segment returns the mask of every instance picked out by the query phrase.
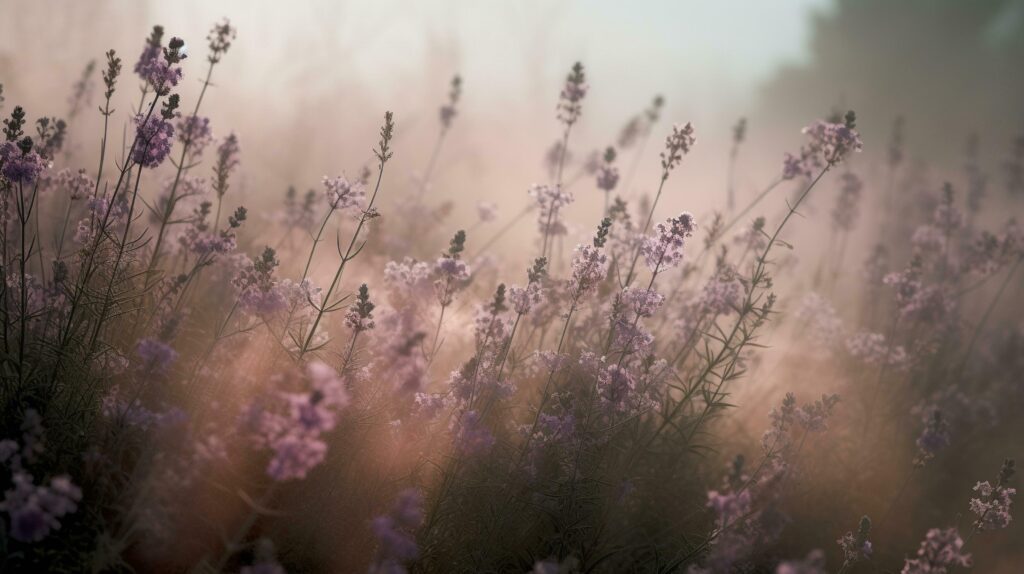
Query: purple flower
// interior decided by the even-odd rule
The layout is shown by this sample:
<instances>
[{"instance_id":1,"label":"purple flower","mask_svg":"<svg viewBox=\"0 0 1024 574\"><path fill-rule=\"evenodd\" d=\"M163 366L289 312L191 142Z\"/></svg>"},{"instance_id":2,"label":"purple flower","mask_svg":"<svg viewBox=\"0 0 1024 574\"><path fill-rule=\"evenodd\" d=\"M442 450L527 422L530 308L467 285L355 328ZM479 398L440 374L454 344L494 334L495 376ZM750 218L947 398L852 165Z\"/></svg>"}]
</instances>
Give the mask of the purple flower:
<instances>
[{"instance_id":1,"label":"purple flower","mask_svg":"<svg viewBox=\"0 0 1024 574\"><path fill-rule=\"evenodd\" d=\"M418 558L419 552L413 532L422 523L422 496L416 489L407 489L398 494L398 498L388 514L378 516L371 522L371 528L378 541L379 545L376 558L369 571L372 574L390 574L405 572L404 564Z\"/></svg>"},{"instance_id":2,"label":"purple flower","mask_svg":"<svg viewBox=\"0 0 1024 574\"><path fill-rule=\"evenodd\" d=\"M270 445L274 453L266 469L268 476L278 482L305 478L308 472L320 464L326 456L327 446L318 436L301 433L283 435L272 441Z\"/></svg>"},{"instance_id":3,"label":"purple flower","mask_svg":"<svg viewBox=\"0 0 1024 574\"><path fill-rule=\"evenodd\" d=\"M0 164L2 164L2 175L12 183L31 184L47 166L46 160L32 149L32 140L26 137L22 141L17 143L9 141L0 144Z\"/></svg>"},{"instance_id":4,"label":"purple flower","mask_svg":"<svg viewBox=\"0 0 1024 574\"><path fill-rule=\"evenodd\" d=\"M470 277L470 268L466 262L459 258L446 255L437 259L434 265L433 272L435 293L441 306L448 306L453 302L455 294L468 284Z\"/></svg>"},{"instance_id":5,"label":"purple flower","mask_svg":"<svg viewBox=\"0 0 1024 574\"><path fill-rule=\"evenodd\" d=\"M339 210L343 210L352 208L359 209L362 203L365 199L365 191L362 184L358 181L350 182L343 176L339 176L331 178L323 176L323 183L328 204L332 209Z\"/></svg>"},{"instance_id":6,"label":"purple flower","mask_svg":"<svg viewBox=\"0 0 1024 574\"><path fill-rule=\"evenodd\" d=\"M200 156L205 148L212 140L212 131L209 118L200 116L189 115L178 120L177 127L178 141L183 145L189 145L189 154L194 158Z\"/></svg>"},{"instance_id":7,"label":"purple flower","mask_svg":"<svg viewBox=\"0 0 1024 574\"><path fill-rule=\"evenodd\" d=\"M466 411L454 423L456 449L463 454L471 457L484 454L490 451L495 443L495 439L477 411Z\"/></svg>"},{"instance_id":8,"label":"purple flower","mask_svg":"<svg viewBox=\"0 0 1024 574\"><path fill-rule=\"evenodd\" d=\"M147 118L141 114L135 116L137 142L134 147L132 157L135 162L149 168L156 168L165 160L170 152L173 138L175 132L172 124L161 117L152 115Z\"/></svg>"},{"instance_id":9,"label":"purple flower","mask_svg":"<svg viewBox=\"0 0 1024 574\"><path fill-rule=\"evenodd\" d=\"M144 370L156 374L164 374L178 357L178 353L167 344L159 340L150 338L146 338L139 341L136 348L137 353L143 362Z\"/></svg>"},{"instance_id":10,"label":"purple flower","mask_svg":"<svg viewBox=\"0 0 1024 574\"><path fill-rule=\"evenodd\" d=\"M677 217L668 219L666 222L657 224L654 236L646 238L641 247L641 252L652 272L660 272L677 266L683 260L683 250L686 238L691 237L697 226L692 214L684 212Z\"/></svg>"},{"instance_id":11,"label":"purple flower","mask_svg":"<svg viewBox=\"0 0 1024 574\"><path fill-rule=\"evenodd\" d=\"M8 513L10 517L10 536L16 540L28 543L37 542L47 537L51 531L61 529L60 518L77 511L77 504L82 498L81 490L65 475L52 478L49 486L35 485L31 476L23 471L16 471L12 477L12 488L6 491L4 498L0 505L0 510Z\"/></svg>"},{"instance_id":12,"label":"purple flower","mask_svg":"<svg viewBox=\"0 0 1024 574\"><path fill-rule=\"evenodd\" d=\"M1016 493L1016 489L1007 487L1008 482L1015 472L1013 459L1007 459L1004 463L997 482L995 486L986 481L977 483L973 490L980 495L970 500L970 509L978 517L974 524L978 531L994 530L1006 528L1012 520L1010 509L1012 502L1012 498Z\"/></svg>"},{"instance_id":13,"label":"purple flower","mask_svg":"<svg viewBox=\"0 0 1024 574\"><path fill-rule=\"evenodd\" d=\"M591 244L579 244L575 250L572 262L572 275L569 281L569 291L575 299L579 299L594 288L607 275L608 258L603 250Z\"/></svg>"},{"instance_id":14,"label":"purple flower","mask_svg":"<svg viewBox=\"0 0 1024 574\"><path fill-rule=\"evenodd\" d=\"M541 234L545 236L563 235L567 234L567 229L561 218L560 212L562 207L568 206L575 200L572 193L563 190L560 186L534 185L529 189L528 194L534 198L538 208L538 224Z\"/></svg>"},{"instance_id":15,"label":"purple flower","mask_svg":"<svg viewBox=\"0 0 1024 574\"><path fill-rule=\"evenodd\" d=\"M688 121L685 125L681 126L677 124L673 126L672 131L666 138L665 149L661 154L663 173L663 179L667 178L669 173L681 162L683 156L689 153L696 140L694 134L694 129Z\"/></svg>"},{"instance_id":16,"label":"purple flower","mask_svg":"<svg viewBox=\"0 0 1024 574\"><path fill-rule=\"evenodd\" d=\"M944 574L954 567L971 567L971 556L962 552L964 542L956 528L942 529L933 528L929 530L917 553L918 558L912 559L906 559L901 574Z\"/></svg>"},{"instance_id":17,"label":"purple flower","mask_svg":"<svg viewBox=\"0 0 1024 574\"><path fill-rule=\"evenodd\" d=\"M589 88L585 81L584 69L580 62L576 62L566 79L560 94L560 99L557 108L559 120L569 126L575 123L581 115L582 109L582 101L586 95Z\"/></svg>"},{"instance_id":18,"label":"purple flower","mask_svg":"<svg viewBox=\"0 0 1024 574\"><path fill-rule=\"evenodd\" d=\"M915 460L915 466L923 466L929 461L940 451L948 446L951 442L949 424L939 409L929 409L924 417L925 427L916 442L919 452Z\"/></svg>"}]
</instances>

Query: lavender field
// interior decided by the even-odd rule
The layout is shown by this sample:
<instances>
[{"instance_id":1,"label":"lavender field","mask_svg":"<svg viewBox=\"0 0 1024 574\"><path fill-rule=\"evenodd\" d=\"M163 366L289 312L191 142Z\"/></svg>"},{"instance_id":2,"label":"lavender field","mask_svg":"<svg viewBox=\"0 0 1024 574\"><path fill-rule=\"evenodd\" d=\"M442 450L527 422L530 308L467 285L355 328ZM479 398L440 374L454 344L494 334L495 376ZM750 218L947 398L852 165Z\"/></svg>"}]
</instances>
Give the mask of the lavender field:
<instances>
[{"instance_id":1,"label":"lavender field","mask_svg":"<svg viewBox=\"0 0 1024 574\"><path fill-rule=\"evenodd\" d=\"M320 3L315 11L242 2L152 6L115 0L71 5L0 2L0 572L399 573L996 573L1024 572L1024 534L1014 520L1018 460L1024 452L1024 145L1024 2L826 0L790 3L807 37L802 59L745 67L743 58L784 39L748 38L704 68L672 63L711 57L659 48L680 16L696 44L705 25L728 46L731 23L692 3L638 5L636 20L616 21L608 4L384 3L376 12L354 3ZM732 73L758 80L707 80Z\"/></svg>"}]
</instances>

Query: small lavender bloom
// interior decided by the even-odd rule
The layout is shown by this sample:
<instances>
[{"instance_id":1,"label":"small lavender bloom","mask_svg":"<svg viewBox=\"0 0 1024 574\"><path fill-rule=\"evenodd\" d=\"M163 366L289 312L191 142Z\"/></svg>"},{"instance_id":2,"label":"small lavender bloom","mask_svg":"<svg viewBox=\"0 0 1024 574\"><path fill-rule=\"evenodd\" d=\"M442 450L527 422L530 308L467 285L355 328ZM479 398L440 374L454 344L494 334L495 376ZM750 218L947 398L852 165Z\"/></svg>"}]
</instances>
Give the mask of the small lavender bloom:
<instances>
[{"instance_id":1,"label":"small lavender bloom","mask_svg":"<svg viewBox=\"0 0 1024 574\"><path fill-rule=\"evenodd\" d=\"M956 528L942 529L933 528L929 530L917 553L918 558L912 559L906 559L901 574L944 574L954 567L971 567L971 555L962 553L964 542Z\"/></svg>"},{"instance_id":2,"label":"small lavender bloom","mask_svg":"<svg viewBox=\"0 0 1024 574\"><path fill-rule=\"evenodd\" d=\"M433 270L435 292L439 302L443 306L448 306L453 302L455 294L468 284L471 275L469 266L462 259L449 256L442 256L436 260Z\"/></svg>"},{"instance_id":3,"label":"small lavender bloom","mask_svg":"<svg viewBox=\"0 0 1024 574\"><path fill-rule=\"evenodd\" d=\"M218 197L222 197L226 192L228 188L228 179L231 173L239 165L239 160L240 148L238 138L233 132L218 146L216 155L217 161L213 171L215 175L215 188L218 194Z\"/></svg>"},{"instance_id":4,"label":"small lavender bloom","mask_svg":"<svg viewBox=\"0 0 1024 574\"><path fill-rule=\"evenodd\" d=\"M631 310L638 317L651 317L661 306L665 302L665 297L652 289L629 287L622 291L620 298L621 303Z\"/></svg>"},{"instance_id":5,"label":"small lavender bloom","mask_svg":"<svg viewBox=\"0 0 1024 574\"><path fill-rule=\"evenodd\" d=\"M574 200L573 193L563 190L560 186L533 185L527 193L533 197L538 207L538 224L541 234L547 236L563 235L567 234L567 229L561 218L561 208L571 204Z\"/></svg>"},{"instance_id":6,"label":"small lavender bloom","mask_svg":"<svg viewBox=\"0 0 1024 574\"><path fill-rule=\"evenodd\" d=\"M266 469L269 478L279 482L305 478L308 472L320 464L326 456L327 446L318 436L304 433L288 433L272 441L270 445L275 452Z\"/></svg>"},{"instance_id":7,"label":"small lavender bloom","mask_svg":"<svg viewBox=\"0 0 1024 574\"><path fill-rule=\"evenodd\" d=\"M399 494L397 501L389 513L374 518L371 524L371 529L378 540L379 546L376 559L369 569L370 574L396 574L406 572L404 564L419 558L419 550L412 532L422 524L422 495L416 489L407 489Z\"/></svg>"},{"instance_id":8,"label":"small lavender bloom","mask_svg":"<svg viewBox=\"0 0 1024 574\"><path fill-rule=\"evenodd\" d=\"M365 199L365 189L358 181L350 182L343 176L339 176L331 178L323 176L323 183L328 204L333 210L360 209L362 203Z\"/></svg>"},{"instance_id":9,"label":"small lavender bloom","mask_svg":"<svg viewBox=\"0 0 1024 574\"><path fill-rule=\"evenodd\" d=\"M94 188L93 180L88 175L84 168L73 172L69 169L65 168L57 174L57 184L59 188L66 191L72 201L88 197Z\"/></svg>"},{"instance_id":10,"label":"small lavender bloom","mask_svg":"<svg viewBox=\"0 0 1024 574\"><path fill-rule=\"evenodd\" d=\"M668 175L681 161L683 156L689 153L696 140L694 135L694 130L691 123L687 122L684 126L676 125L673 126L672 133L666 137L665 149L661 154L663 173L662 178L667 179Z\"/></svg>"},{"instance_id":11,"label":"small lavender bloom","mask_svg":"<svg viewBox=\"0 0 1024 574\"><path fill-rule=\"evenodd\" d=\"M368 288L365 283L360 286L355 304L350 306L345 316L345 325L357 333L373 329L375 325L372 312L376 306L370 301Z\"/></svg>"},{"instance_id":12,"label":"small lavender bloom","mask_svg":"<svg viewBox=\"0 0 1024 574\"><path fill-rule=\"evenodd\" d=\"M776 574L826 574L826 561L824 552L818 548L810 552L804 560L783 562L776 569Z\"/></svg>"},{"instance_id":13,"label":"small lavender bloom","mask_svg":"<svg viewBox=\"0 0 1024 574\"><path fill-rule=\"evenodd\" d=\"M821 399L809 404L802 405L795 413L796 421L807 432L823 432L828 429L827 422L835 406L839 401L839 396L835 394L828 395L822 394Z\"/></svg>"},{"instance_id":14,"label":"small lavender bloom","mask_svg":"<svg viewBox=\"0 0 1024 574\"><path fill-rule=\"evenodd\" d=\"M619 170L614 164L616 153L614 148L608 147L603 156L603 161L598 167L596 174L596 185L598 189L609 192L615 189L619 180Z\"/></svg>"},{"instance_id":15,"label":"small lavender bloom","mask_svg":"<svg viewBox=\"0 0 1024 574\"><path fill-rule=\"evenodd\" d=\"M636 381L627 368L617 365L611 365L599 373L597 384L597 392L602 404L612 413L624 413L636 406L637 400L634 394L636 390Z\"/></svg>"},{"instance_id":16,"label":"small lavender bloom","mask_svg":"<svg viewBox=\"0 0 1024 574\"><path fill-rule=\"evenodd\" d=\"M939 409L931 409L925 417L925 427L916 442L919 452L914 461L915 466L922 467L940 451L948 446L951 442L949 424Z\"/></svg>"},{"instance_id":17,"label":"small lavender bloom","mask_svg":"<svg viewBox=\"0 0 1024 574\"><path fill-rule=\"evenodd\" d=\"M868 539L871 527L871 519L867 516L862 516L856 533L848 532L836 541L844 554L844 567L855 563L861 560L871 559L872 551L872 544Z\"/></svg>"},{"instance_id":18,"label":"small lavender bloom","mask_svg":"<svg viewBox=\"0 0 1024 574\"><path fill-rule=\"evenodd\" d=\"M993 486L987 481L977 483L973 489L979 496L970 500L970 510L978 517L974 524L978 531L994 530L1006 528L1012 520L1010 509L1012 502L1012 498L1016 493L1016 489L1007 487L1008 482L1015 472L1013 459L1007 459L1003 464L997 483Z\"/></svg>"},{"instance_id":19,"label":"small lavender bloom","mask_svg":"<svg viewBox=\"0 0 1024 574\"><path fill-rule=\"evenodd\" d=\"M440 120L442 124L443 129L447 130L450 126L457 113L457 105L461 96L462 84L462 80L460 76L456 74L451 81L448 103L441 107L439 113Z\"/></svg>"},{"instance_id":20,"label":"small lavender bloom","mask_svg":"<svg viewBox=\"0 0 1024 574\"><path fill-rule=\"evenodd\" d=\"M585 75L583 65L576 61L567 77L560 95L560 99L557 107L558 119L568 126L572 125L580 118L582 111L582 101L586 95L589 88L585 81Z\"/></svg>"},{"instance_id":21,"label":"small lavender bloom","mask_svg":"<svg viewBox=\"0 0 1024 574\"><path fill-rule=\"evenodd\" d=\"M2 176L12 183L28 184L33 183L47 165L46 160L32 149L33 145L31 138L25 137L16 143L9 141L0 144L0 164L2 164Z\"/></svg>"},{"instance_id":22,"label":"small lavender bloom","mask_svg":"<svg viewBox=\"0 0 1024 574\"><path fill-rule=\"evenodd\" d=\"M901 370L909 365L910 357L903 346L887 342L885 335L879 333L859 332L846 339L846 349L851 357L868 364L879 366L883 365L897 370Z\"/></svg>"},{"instance_id":23,"label":"small lavender bloom","mask_svg":"<svg viewBox=\"0 0 1024 574\"><path fill-rule=\"evenodd\" d=\"M654 235L645 239L641 247L641 252L652 272L660 272L677 266L683 259L683 250L686 239L690 237L697 228L693 215L688 212L684 212L677 217L668 219L666 222L657 224Z\"/></svg>"},{"instance_id":24,"label":"small lavender bloom","mask_svg":"<svg viewBox=\"0 0 1024 574\"><path fill-rule=\"evenodd\" d=\"M485 454L490 451L495 443L495 439L493 435L484 423L480 414L476 411L469 411L464 413L454 422L455 440L456 450L465 455L471 457Z\"/></svg>"},{"instance_id":25,"label":"small lavender bloom","mask_svg":"<svg viewBox=\"0 0 1024 574\"><path fill-rule=\"evenodd\" d=\"M834 122L816 121L803 129L803 133L808 136L811 148L821 154L825 162L833 165L839 163L848 153L861 151L862 145L858 132L854 129L856 124L856 116L852 111L847 113L842 123Z\"/></svg>"},{"instance_id":26,"label":"small lavender bloom","mask_svg":"<svg viewBox=\"0 0 1024 574\"><path fill-rule=\"evenodd\" d=\"M226 52L227 52L236 36L237 29L230 25L232 23L226 18L214 26L208 34L207 39L209 43L209 50L208 61L212 64L218 63Z\"/></svg>"},{"instance_id":27,"label":"small lavender bloom","mask_svg":"<svg viewBox=\"0 0 1024 574\"><path fill-rule=\"evenodd\" d=\"M165 160L170 152L175 131L173 125L164 118L152 115L147 118L142 114L138 114L135 118L137 142L133 151L132 157L135 162L149 168L156 168Z\"/></svg>"},{"instance_id":28,"label":"small lavender bloom","mask_svg":"<svg viewBox=\"0 0 1024 574\"><path fill-rule=\"evenodd\" d=\"M189 154L192 158L196 158L200 156L206 147L212 140L212 131L209 118L200 116L190 115L179 119L177 123L177 139L183 145L189 145Z\"/></svg>"},{"instance_id":29,"label":"small lavender bloom","mask_svg":"<svg viewBox=\"0 0 1024 574\"><path fill-rule=\"evenodd\" d=\"M596 287L606 276L609 262L608 257L603 250L591 244L582 244L577 246L572 259L572 273L569 283L569 292L577 299L582 297Z\"/></svg>"},{"instance_id":30,"label":"small lavender bloom","mask_svg":"<svg viewBox=\"0 0 1024 574\"><path fill-rule=\"evenodd\" d=\"M513 310L518 314L525 315L529 313L532 308L544 302L543 289L539 282L533 282L524 287L513 286L509 290L508 298L512 305Z\"/></svg>"},{"instance_id":31,"label":"small lavender bloom","mask_svg":"<svg viewBox=\"0 0 1024 574\"><path fill-rule=\"evenodd\" d=\"M17 471L11 476L12 488L6 491L3 501L0 501L0 510L10 514L10 526L9 535L16 540L27 543L39 542L48 536L50 532L62 528L59 519L76 511L82 496L81 490L65 475L52 478L49 486L35 485L32 477L23 471Z\"/></svg>"},{"instance_id":32,"label":"small lavender bloom","mask_svg":"<svg viewBox=\"0 0 1024 574\"><path fill-rule=\"evenodd\" d=\"M162 341L151 338L146 338L139 341L137 345L136 350L144 365L144 370L157 374L165 374L166 372L177 358L178 354L174 349Z\"/></svg>"},{"instance_id":33,"label":"small lavender bloom","mask_svg":"<svg viewBox=\"0 0 1024 574\"><path fill-rule=\"evenodd\" d=\"M149 37L146 41L144 48L134 68L134 72L140 76L144 81L148 80L147 73L155 63L159 61L161 54L161 49L164 30L162 26L156 25L153 29Z\"/></svg>"}]
</instances>

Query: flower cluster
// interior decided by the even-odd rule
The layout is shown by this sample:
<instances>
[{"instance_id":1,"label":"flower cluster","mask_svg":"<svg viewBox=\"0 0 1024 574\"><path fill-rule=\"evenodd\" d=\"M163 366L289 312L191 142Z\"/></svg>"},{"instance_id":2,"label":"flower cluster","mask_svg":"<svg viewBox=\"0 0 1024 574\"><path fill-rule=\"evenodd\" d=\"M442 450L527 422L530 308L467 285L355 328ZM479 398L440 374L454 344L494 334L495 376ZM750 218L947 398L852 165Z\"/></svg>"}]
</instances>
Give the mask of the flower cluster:
<instances>
[{"instance_id":1,"label":"flower cluster","mask_svg":"<svg viewBox=\"0 0 1024 574\"><path fill-rule=\"evenodd\" d=\"M696 231L697 225L692 214L684 212L678 216L656 225L654 236L645 239L641 247L641 253L652 272L656 273L676 267L683 259L683 249L687 239Z\"/></svg>"},{"instance_id":2,"label":"flower cluster","mask_svg":"<svg viewBox=\"0 0 1024 574\"><path fill-rule=\"evenodd\" d=\"M365 190L359 181L351 182L343 176L339 176L331 178L323 176L323 183L328 204L332 210L360 209L362 204L365 199Z\"/></svg>"}]
</instances>

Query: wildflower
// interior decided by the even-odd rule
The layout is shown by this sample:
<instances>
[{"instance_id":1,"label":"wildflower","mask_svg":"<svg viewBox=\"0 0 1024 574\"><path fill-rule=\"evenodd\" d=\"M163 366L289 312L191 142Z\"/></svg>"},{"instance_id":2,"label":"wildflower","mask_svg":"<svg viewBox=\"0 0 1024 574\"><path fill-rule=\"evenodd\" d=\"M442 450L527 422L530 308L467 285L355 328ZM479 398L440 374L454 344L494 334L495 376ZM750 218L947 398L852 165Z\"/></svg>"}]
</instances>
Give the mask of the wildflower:
<instances>
[{"instance_id":1,"label":"wildflower","mask_svg":"<svg viewBox=\"0 0 1024 574\"><path fill-rule=\"evenodd\" d=\"M448 103L440 108L439 114L443 129L447 130L451 125L454 118L457 114L457 105L461 96L462 80L459 75L455 75L451 81Z\"/></svg>"},{"instance_id":2,"label":"wildflower","mask_svg":"<svg viewBox=\"0 0 1024 574\"><path fill-rule=\"evenodd\" d=\"M569 291L578 299L593 289L607 274L608 258L601 248L588 244L580 244L575 250L572 261L572 274L569 284Z\"/></svg>"},{"instance_id":3,"label":"wildflower","mask_svg":"<svg viewBox=\"0 0 1024 574\"><path fill-rule=\"evenodd\" d=\"M57 183L58 187L66 191L70 199L74 201L87 197L93 189L93 181L88 175L84 168L74 172L66 168L57 173Z\"/></svg>"},{"instance_id":4,"label":"wildflower","mask_svg":"<svg viewBox=\"0 0 1024 574\"><path fill-rule=\"evenodd\" d=\"M319 465L326 458L327 444L317 436L305 434L285 434L271 441L270 446L273 450L274 454L267 467L267 475L272 479L279 482L305 478L309 471Z\"/></svg>"},{"instance_id":5,"label":"wildflower","mask_svg":"<svg viewBox=\"0 0 1024 574\"><path fill-rule=\"evenodd\" d=\"M227 52L236 36L237 31L231 24L229 20L226 18L214 26L208 34L207 39L209 43L209 50L208 61L212 64L217 64Z\"/></svg>"},{"instance_id":6,"label":"wildflower","mask_svg":"<svg viewBox=\"0 0 1024 574\"><path fill-rule=\"evenodd\" d=\"M585 75L583 65L576 61L567 77L560 95L560 99L557 107L558 119L568 126L572 126L580 117L582 110L582 101L590 87L585 82Z\"/></svg>"},{"instance_id":7,"label":"wildflower","mask_svg":"<svg viewBox=\"0 0 1024 574\"><path fill-rule=\"evenodd\" d=\"M762 438L762 446L766 453L773 454L787 447L789 439L788 435L797 415L796 399L794 393L787 393L780 407L772 409L769 415L770 419L769 429L765 432Z\"/></svg>"},{"instance_id":8,"label":"wildflower","mask_svg":"<svg viewBox=\"0 0 1024 574\"><path fill-rule=\"evenodd\" d=\"M839 163L850 153L862 151L862 144L858 132L854 129L856 125L856 115L850 110L841 122L824 121L818 120L801 130L808 137L808 143L802 146L798 157L786 152L783 164L783 179L793 179L797 177L812 177L815 172L827 166L830 167Z\"/></svg>"},{"instance_id":9,"label":"wildflower","mask_svg":"<svg viewBox=\"0 0 1024 574\"><path fill-rule=\"evenodd\" d=\"M560 210L574 201L573 193L564 190L559 186L533 185L528 192L534 199L538 208L538 223L541 234L546 237L567 234L567 229L560 216Z\"/></svg>"},{"instance_id":10,"label":"wildflower","mask_svg":"<svg viewBox=\"0 0 1024 574\"><path fill-rule=\"evenodd\" d=\"M616 157L616 153L614 148L608 147L603 156L603 161L598 168L597 172L596 181L597 188L608 193L614 190L619 180L619 173L618 169L614 164Z\"/></svg>"},{"instance_id":11,"label":"wildflower","mask_svg":"<svg viewBox=\"0 0 1024 574\"><path fill-rule=\"evenodd\" d=\"M909 365L910 357L904 347L887 341L885 335L879 333L859 332L846 339L846 349L851 357L871 365L880 366L884 365L889 368L901 369Z\"/></svg>"},{"instance_id":12,"label":"wildflower","mask_svg":"<svg viewBox=\"0 0 1024 574\"><path fill-rule=\"evenodd\" d=\"M209 118L200 116L190 115L179 119L177 123L177 139L184 146L188 146L188 153L193 158L198 158L206 147L212 140L212 131Z\"/></svg>"},{"instance_id":13,"label":"wildflower","mask_svg":"<svg viewBox=\"0 0 1024 574\"><path fill-rule=\"evenodd\" d=\"M464 413L453 422L455 438L455 444L458 451L470 457L485 454L495 445L495 438L484 423L480 414L475 409Z\"/></svg>"},{"instance_id":14,"label":"wildflower","mask_svg":"<svg viewBox=\"0 0 1024 574\"><path fill-rule=\"evenodd\" d=\"M163 33L163 27L155 26L141 56L135 67L135 71L159 96L167 95L172 87L176 86L182 77L182 71L178 63L187 57L187 51L184 41L176 37L172 37L166 48L161 48Z\"/></svg>"},{"instance_id":15,"label":"wildflower","mask_svg":"<svg viewBox=\"0 0 1024 574\"><path fill-rule=\"evenodd\" d=\"M665 149L661 154L661 160L663 171L662 180L667 179L668 175L681 161L683 156L689 153L690 149L695 143L694 129L689 122L682 126L677 125L673 126L672 132L666 138Z\"/></svg>"},{"instance_id":16,"label":"wildflower","mask_svg":"<svg viewBox=\"0 0 1024 574\"><path fill-rule=\"evenodd\" d=\"M810 148L821 155L825 162L831 165L838 164L848 153L861 151L862 145L858 132L854 129L856 125L856 115L851 111L846 114L842 122L835 122L817 121L802 130L810 141Z\"/></svg>"},{"instance_id":17,"label":"wildflower","mask_svg":"<svg viewBox=\"0 0 1024 574\"><path fill-rule=\"evenodd\" d=\"M914 460L915 466L922 467L940 451L949 445L951 441L949 424L942 412L938 408L927 409L924 418L925 427L916 442L918 453Z\"/></svg>"},{"instance_id":18,"label":"wildflower","mask_svg":"<svg viewBox=\"0 0 1024 574\"><path fill-rule=\"evenodd\" d=\"M461 253L464 249L466 235L464 231L459 230L451 241L448 252L437 259L434 265L433 272L435 292L439 302L443 307L451 304L455 294L468 284L470 277L470 268L461 258Z\"/></svg>"},{"instance_id":19,"label":"wildflower","mask_svg":"<svg viewBox=\"0 0 1024 574\"><path fill-rule=\"evenodd\" d=\"M1016 493L1016 489L1007 487L1008 482L1015 472L1013 459L1008 459L1003 463L997 483L993 486L987 481L977 483L972 489L980 495L970 500L970 510L978 517L974 524L978 531L1005 529L1011 521L1010 508L1012 504L1012 498Z\"/></svg>"},{"instance_id":20,"label":"wildflower","mask_svg":"<svg viewBox=\"0 0 1024 574\"><path fill-rule=\"evenodd\" d=\"M232 171L238 166L240 149L238 139L233 133L226 137L217 149L216 157L217 161L213 170L215 175L215 182L214 186L219 197L223 197L228 189L228 179Z\"/></svg>"},{"instance_id":21,"label":"wildflower","mask_svg":"<svg viewBox=\"0 0 1024 574\"><path fill-rule=\"evenodd\" d=\"M409 489L399 493L398 498L389 513L375 517L371 524L371 528L379 543L376 559L369 569L370 574L397 574L406 572L404 564L419 558L419 551L413 532L422 524L422 497L418 490Z\"/></svg>"},{"instance_id":22,"label":"wildflower","mask_svg":"<svg viewBox=\"0 0 1024 574\"><path fill-rule=\"evenodd\" d=\"M918 558L912 559L906 559L901 574L945 574L951 567L971 567L971 556L962 552L964 542L956 528L942 529L933 528L929 530L917 553Z\"/></svg>"},{"instance_id":23,"label":"wildflower","mask_svg":"<svg viewBox=\"0 0 1024 574\"><path fill-rule=\"evenodd\" d=\"M142 114L137 114L135 118L137 140L132 157L135 162L149 168L156 168L166 159L170 152L175 131L173 125L164 118L153 116L146 117Z\"/></svg>"},{"instance_id":24,"label":"wildflower","mask_svg":"<svg viewBox=\"0 0 1024 574\"><path fill-rule=\"evenodd\" d=\"M157 374L165 374L170 367L178 357L178 353L166 343L156 339L146 338L139 341L136 348L137 353L143 362L146 371Z\"/></svg>"},{"instance_id":25,"label":"wildflower","mask_svg":"<svg viewBox=\"0 0 1024 574\"><path fill-rule=\"evenodd\" d=\"M865 560L870 558L872 554L872 544L868 539L871 527L871 519L867 516L862 516L856 533L848 532L836 541L844 554L844 568L861 560Z\"/></svg>"},{"instance_id":26,"label":"wildflower","mask_svg":"<svg viewBox=\"0 0 1024 574\"><path fill-rule=\"evenodd\" d=\"M524 315L529 313L532 308L541 304L544 300L543 282L546 277L546 271L547 259L542 257L535 260L534 264L528 271L528 284L524 287L513 286L509 290L508 298L517 314Z\"/></svg>"},{"instance_id":27,"label":"wildflower","mask_svg":"<svg viewBox=\"0 0 1024 574\"><path fill-rule=\"evenodd\" d=\"M641 252L651 271L655 273L677 266L683 260L683 249L687 238L691 237L697 227L693 215L688 212L684 212L678 216L656 225L654 236L646 238L641 248Z\"/></svg>"},{"instance_id":28,"label":"wildflower","mask_svg":"<svg viewBox=\"0 0 1024 574\"><path fill-rule=\"evenodd\" d=\"M703 289L696 304L703 314L714 316L722 315L739 309L744 292L744 288L735 271L728 267L723 267L712 277L708 280Z\"/></svg>"},{"instance_id":29,"label":"wildflower","mask_svg":"<svg viewBox=\"0 0 1024 574\"><path fill-rule=\"evenodd\" d=\"M597 392L602 404L609 409L611 413L625 413L636 406L636 399L634 395L636 388L636 381L626 368L618 365L612 365L598 373Z\"/></svg>"},{"instance_id":30,"label":"wildflower","mask_svg":"<svg viewBox=\"0 0 1024 574\"><path fill-rule=\"evenodd\" d=\"M164 27L157 25L154 26L150 35L145 44L143 51L138 60L134 68L135 73L139 75L144 81L148 79L147 76L148 70L159 60L161 53L161 49L164 32Z\"/></svg>"},{"instance_id":31,"label":"wildflower","mask_svg":"<svg viewBox=\"0 0 1024 574\"><path fill-rule=\"evenodd\" d=\"M36 485L30 475L23 471L17 471L11 476L12 488L6 491L4 498L0 505L0 510L8 513L10 517L9 535L16 540L27 543L39 542L48 536L50 532L61 528L60 519L67 515L75 512L82 495L81 490L66 476L58 476L51 479L49 486Z\"/></svg>"},{"instance_id":32,"label":"wildflower","mask_svg":"<svg viewBox=\"0 0 1024 574\"><path fill-rule=\"evenodd\" d=\"M29 184L35 181L40 174L47 166L47 162L33 148L33 140L27 136L16 143L9 141L0 143L0 164L2 164L2 176L12 183Z\"/></svg>"},{"instance_id":33,"label":"wildflower","mask_svg":"<svg viewBox=\"0 0 1024 574\"><path fill-rule=\"evenodd\" d=\"M332 210L342 210L351 208L360 209L361 204L365 199L365 191L362 185L358 181L354 182L350 182L343 176L339 176L332 178L324 176L322 181L324 186L328 204Z\"/></svg>"},{"instance_id":34,"label":"wildflower","mask_svg":"<svg viewBox=\"0 0 1024 574\"><path fill-rule=\"evenodd\" d=\"M363 283L359 288L355 304L350 306L345 316L345 325L356 333L373 329L375 325L373 318L372 312L376 306L370 300L367 284Z\"/></svg>"},{"instance_id":35,"label":"wildflower","mask_svg":"<svg viewBox=\"0 0 1024 574\"><path fill-rule=\"evenodd\" d=\"M828 419L831 415L832 411L839 400L839 396L835 394L828 395L822 394L821 399L809 404L805 404L795 411L795 418L798 424L807 432L822 432L828 429L827 423Z\"/></svg>"},{"instance_id":36,"label":"wildflower","mask_svg":"<svg viewBox=\"0 0 1024 574\"><path fill-rule=\"evenodd\" d=\"M652 289L629 287L622 291L620 298L621 302L633 312L636 317L651 317L663 303L666 298Z\"/></svg>"}]
</instances>

